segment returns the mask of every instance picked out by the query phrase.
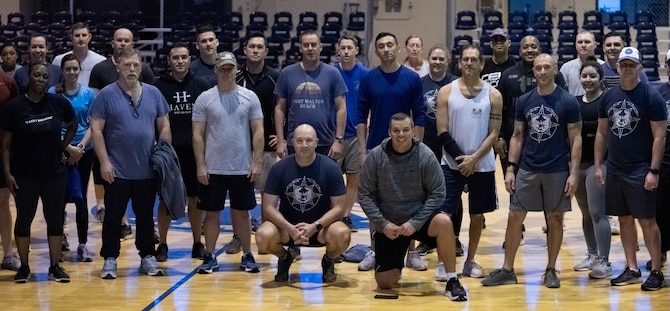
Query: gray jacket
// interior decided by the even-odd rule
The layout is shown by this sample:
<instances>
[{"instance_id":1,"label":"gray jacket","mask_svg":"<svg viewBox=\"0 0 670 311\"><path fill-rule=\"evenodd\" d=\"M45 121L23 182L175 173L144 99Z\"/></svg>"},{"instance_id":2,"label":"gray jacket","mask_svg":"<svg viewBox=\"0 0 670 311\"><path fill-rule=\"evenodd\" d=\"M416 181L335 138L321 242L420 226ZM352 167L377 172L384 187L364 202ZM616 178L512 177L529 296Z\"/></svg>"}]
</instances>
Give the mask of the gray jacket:
<instances>
[{"instance_id":1,"label":"gray jacket","mask_svg":"<svg viewBox=\"0 0 670 311\"><path fill-rule=\"evenodd\" d=\"M159 189L159 196L166 206L173 220L176 220L185 216L185 210L187 203L187 195L181 172L179 161L176 152L170 143L162 139L153 147L151 158L153 169L158 173Z\"/></svg>"}]
</instances>

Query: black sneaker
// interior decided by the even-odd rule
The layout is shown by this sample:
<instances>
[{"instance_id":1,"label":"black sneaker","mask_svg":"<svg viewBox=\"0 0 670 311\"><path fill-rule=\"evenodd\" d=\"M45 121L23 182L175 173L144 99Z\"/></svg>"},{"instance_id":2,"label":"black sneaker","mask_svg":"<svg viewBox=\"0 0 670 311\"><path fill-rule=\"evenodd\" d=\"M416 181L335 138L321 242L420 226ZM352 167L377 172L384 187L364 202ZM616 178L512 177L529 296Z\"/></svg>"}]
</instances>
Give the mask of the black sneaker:
<instances>
[{"instance_id":1,"label":"black sneaker","mask_svg":"<svg viewBox=\"0 0 670 311\"><path fill-rule=\"evenodd\" d=\"M661 257L661 267L665 266L665 265L667 262L667 252L662 252ZM652 269L652 263L650 259L646 264L646 269L647 271L651 271Z\"/></svg>"},{"instance_id":2,"label":"black sneaker","mask_svg":"<svg viewBox=\"0 0 670 311\"><path fill-rule=\"evenodd\" d=\"M153 236L153 240L154 244L160 244L161 241L159 236L155 230L154 229Z\"/></svg>"},{"instance_id":3,"label":"black sneaker","mask_svg":"<svg viewBox=\"0 0 670 311\"><path fill-rule=\"evenodd\" d=\"M461 242L459 241L461 240L456 239L456 255L457 257L461 257L464 256L464 250Z\"/></svg>"},{"instance_id":4,"label":"black sneaker","mask_svg":"<svg viewBox=\"0 0 670 311\"><path fill-rule=\"evenodd\" d=\"M61 251L70 251L70 247L69 243L67 239L67 234L65 233L64 232L62 236Z\"/></svg>"},{"instance_id":5,"label":"black sneaker","mask_svg":"<svg viewBox=\"0 0 670 311\"><path fill-rule=\"evenodd\" d=\"M335 282L337 277L335 273L334 264L334 260L330 259L325 253L322 259L321 263L322 269L322 281L325 283Z\"/></svg>"},{"instance_id":6,"label":"black sneaker","mask_svg":"<svg viewBox=\"0 0 670 311\"><path fill-rule=\"evenodd\" d=\"M17 274L14 277L14 282L17 283L25 283L31 278L30 269L28 265L22 265L18 270Z\"/></svg>"},{"instance_id":7,"label":"black sneaker","mask_svg":"<svg viewBox=\"0 0 670 311\"><path fill-rule=\"evenodd\" d=\"M293 260L292 254L286 249L283 256L278 258L277 273L274 278L276 282L284 282L288 281L289 277L289 270Z\"/></svg>"},{"instance_id":8,"label":"black sneaker","mask_svg":"<svg viewBox=\"0 0 670 311\"><path fill-rule=\"evenodd\" d=\"M467 293L457 278L452 278L447 281L447 283L445 290L444 295L453 301L467 301Z\"/></svg>"},{"instance_id":9,"label":"black sneaker","mask_svg":"<svg viewBox=\"0 0 670 311\"><path fill-rule=\"evenodd\" d=\"M121 228L120 241L124 241L130 239L132 239L132 229L130 225L121 224Z\"/></svg>"},{"instance_id":10,"label":"black sneaker","mask_svg":"<svg viewBox=\"0 0 670 311\"><path fill-rule=\"evenodd\" d=\"M420 243L416 249L417 252L422 256L424 256L434 251L434 248L429 247L428 245L422 242L423 243Z\"/></svg>"},{"instance_id":11,"label":"black sneaker","mask_svg":"<svg viewBox=\"0 0 670 311\"><path fill-rule=\"evenodd\" d=\"M156 252L156 256L155 257L157 262L166 262L168 259L168 248L167 244L163 243L160 243L158 247Z\"/></svg>"},{"instance_id":12,"label":"black sneaker","mask_svg":"<svg viewBox=\"0 0 670 311\"><path fill-rule=\"evenodd\" d=\"M195 244L194 242L192 249L191 258L205 259L204 258L205 253L205 248L202 242L196 242Z\"/></svg>"},{"instance_id":13,"label":"black sneaker","mask_svg":"<svg viewBox=\"0 0 670 311\"><path fill-rule=\"evenodd\" d=\"M655 291L667 286L664 276L661 272L657 270L653 270L646 281L641 285L641 289L644 291Z\"/></svg>"},{"instance_id":14,"label":"black sneaker","mask_svg":"<svg viewBox=\"0 0 670 311\"><path fill-rule=\"evenodd\" d=\"M70 277L64 270L61 266L57 265L53 266L51 266L48 271L48 277L50 280L54 280L57 282L65 283L69 283L70 281Z\"/></svg>"},{"instance_id":15,"label":"black sneaker","mask_svg":"<svg viewBox=\"0 0 670 311\"><path fill-rule=\"evenodd\" d=\"M351 217L347 216L347 217L342 218L342 222L344 222L348 227L351 233L352 232L358 232L358 228L353 224Z\"/></svg>"},{"instance_id":16,"label":"black sneaker","mask_svg":"<svg viewBox=\"0 0 670 311\"><path fill-rule=\"evenodd\" d=\"M617 277L611 280L611 285L616 286L620 286L633 284L640 283L642 282L641 277L641 272L639 271L634 271L629 268L630 267L626 267L623 273Z\"/></svg>"}]
</instances>

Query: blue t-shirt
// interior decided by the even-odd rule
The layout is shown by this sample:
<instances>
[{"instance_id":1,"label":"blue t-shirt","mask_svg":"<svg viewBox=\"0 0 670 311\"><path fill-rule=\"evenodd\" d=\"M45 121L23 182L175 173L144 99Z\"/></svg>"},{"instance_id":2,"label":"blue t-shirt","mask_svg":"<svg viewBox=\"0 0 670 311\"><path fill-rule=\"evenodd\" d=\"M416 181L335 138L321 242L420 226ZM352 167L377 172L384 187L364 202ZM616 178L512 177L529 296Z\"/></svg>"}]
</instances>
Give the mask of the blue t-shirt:
<instances>
[{"instance_id":1,"label":"blue t-shirt","mask_svg":"<svg viewBox=\"0 0 670 311\"><path fill-rule=\"evenodd\" d=\"M286 137L288 145L292 146L293 130L301 124L310 124L315 130L319 141L318 146L329 146L333 144L336 132L336 111L334 101L336 97L345 95L348 91L343 79L338 70L331 66L321 62L315 71L305 71L299 62L285 68L281 71L274 92L278 98L286 98L287 123L288 133Z\"/></svg>"},{"instance_id":2,"label":"blue t-shirt","mask_svg":"<svg viewBox=\"0 0 670 311\"><path fill-rule=\"evenodd\" d=\"M137 104L131 105L132 100L129 95L122 90L117 82L104 87L98 94L89 112L90 118L105 119L103 134L108 155L111 163L115 167L116 178L135 180L150 179L155 177L155 171L153 170L150 157L158 134L156 131L155 122L157 118L165 116L169 110L166 100L156 87L142 82L142 94Z\"/></svg>"},{"instance_id":3,"label":"blue t-shirt","mask_svg":"<svg viewBox=\"0 0 670 311\"><path fill-rule=\"evenodd\" d=\"M370 114L369 134L367 144L367 149L372 149L381 143L384 138L388 137L389 121L395 113L403 112L412 116L416 126L425 126L425 108L421 81L418 74L403 66L394 72L386 74L378 67L369 71L361 80L359 88L359 103L357 113L358 124L366 124Z\"/></svg>"},{"instance_id":4,"label":"blue t-shirt","mask_svg":"<svg viewBox=\"0 0 670 311\"><path fill-rule=\"evenodd\" d=\"M90 126L88 115L89 110L95 100L95 96L93 90L86 86L79 84L78 90L74 95L70 95L65 92L60 94L69 100L74 110L77 121L77 130L75 135L71 142L72 145L76 145L80 143ZM55 86L51 86L48 90L49 93L55 94ZM92 144L87 144L86 149L88 150L92 148ZM65 135L65 129L64 128L61 135Z\"/></svg>"},{"instance_id":5,"label":"blue t-shirt","mask_svg":"<svg viewBox=\"0 0 670 311\"><path fill-rule=\"evenodd\" d=\"M217 78L214 69L214 65L209 65L202 62L201 58L198 58L190 63L190 70L197 76L206 80L209 86L213 87L217 85Z\"/></svg>"},{"instance_id":6,"label":"blue t-shirt","mask_svg":"<svg viewBox=\"0 0 670 311\"><path fill-rule=\"evenodd\" d=\"M620 85L620 76L616 68L609 67L609 63L604 63L600 65L603 72L602 78L604 83L603 83L606 89ZM644 71L640 71L640 81L646 84L649 83L648 77Z\"/></svg>"},{"instance_id":7,"label":"blue t-shirt","mask_svg":"<svg viewBox=\"0 0 670 311\"><path fill-rule=\"evenodd\" d=\"M311 223L317 220L331 209L331 197L345 195L346 190L340 169L335 162L323 155L317 154L315 159L309 166L301 167L296 163L295 155L291 155L274 164L269 173L265 186L265 193L280 196L279 212L292 224L297 224L301 222Z\"/></svg>"},{"instance_id":8,"label":"blue t-shirt","mask_svg":"<svg viewBox=\"0 0 670 311\"><path fill-rule=\"evenodd\" d=\"M368 72L368 69L357 63L351 70L345 70L338 64L334 65L339 71L343 78L346 86L349 91L346 96L346 101L347 119L344 136L346 140L356 136L356 131L357 119L356 114L359 96L359 87L360 81L364 74Z\"/></svg>"},{"instance_id":9,"label":"blue t-shirt","mask_svg":"<svg viewBox=\"0 0 670 311\"><path fill-rule=\"evenodd\" d=\"M551 94L544 96L540 95L536 89L521 96L516 105L515 120L525 122L524 137L519 168L537 173L548 173L568 171L570 159L570 147L567 124L581 122L581 114L579 105L575 97L559 86Z\"/></svg>"},{"instance_id":10,"label":"blue t-shirt","mask_svg":"<svg viewBox=\"0 0 670 311\"><path fill-rule=\"evenodd\" d=\"M599 117L609 119L609 132L607 136L608 158L608 174L629 174L632 170L646 168L650 165L652 154L653 135L651 129L650 121L660 121L667 120L666 104L660 94L648 84L638 83L636 87L629 91L625 91L619 86L611 88L604 93L599 108Z\"/></svg>"},{"instance_id":11,"label":"blue t-shirt","mask_svg":"<svg viewBox=\"0 0 670 311\"><path fill-rule=\"evenodd\" d=\"M665 165L670 165L670 84L666 83L660 85L658 89L659 92L665 101L666 106L666 110L668 113L668 119L666 125L667 129L666 130L666 137L665 150L662 163Z\"/></svg>"},{"instance_id":12,"label":"blue t-shirt","mask_svg":"<svg viewBox=\"0 0 670 311\"><path fill-rule=\"evenodd\" d=\"M436 115L436 99L439 89L457 79L458 77L448 72L443 79L439 81L435 81L430 78L430 74L423 77L421 79L423 90L423 97L425 105L425 121L423 142L430 147L440 160L441 158L441 145L438 141L437 136L435 113Z\"/></svg>"}]
</instances>

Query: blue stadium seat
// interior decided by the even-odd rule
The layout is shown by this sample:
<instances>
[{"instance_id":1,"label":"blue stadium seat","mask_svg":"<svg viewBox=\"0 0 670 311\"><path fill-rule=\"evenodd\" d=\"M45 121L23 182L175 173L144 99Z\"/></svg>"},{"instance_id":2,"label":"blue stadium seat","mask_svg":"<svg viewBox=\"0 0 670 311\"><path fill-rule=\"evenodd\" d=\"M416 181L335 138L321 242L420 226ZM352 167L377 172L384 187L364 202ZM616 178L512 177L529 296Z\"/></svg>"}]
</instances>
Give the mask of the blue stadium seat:
<instances>
[{"instance_id":1,"label":"blue stadium seat","mask_svg":"<svg viewBox=\"0 0 670 311\"><path fill-rule=\"evenodd\" d=\"M275 41L285 43L290 41L291 35L290 33L291 29L289 25L287 24L279 23L281 24L274 24L271 28L271 33L270 38L271 38Z\"/></svg>"},{"instance_id":2,"label":"blue stadium seat","mask_svg":"<svg viewBox=\"0 0 670 311\"><path fill-rule=\"evenodd\" d=\"M342 29L340 25L332 23L326 23L322 26L321 31L321 35L324 36L329 36L339 38L340 36L340 30Z\"/></svg>"},{"instance_id":3,"label":"blue stadium seat","mask_svg":"<svg viewBox=\"0 0 670 311\"><path fill-rule=\"evenodd\" d=\"M482 34L482 35L479 40L480 42L480 47L484 56L491 56L493 53L492 48L490 44L491 38L489 34Z\"/></svg>"},{"instance_id":4,"label":"blue stadium seat","mask_svg":"<svg viewBox=\"0 0 670 311\"><path fill-rule=\"evenodd\" d=\"M123 22L123 18L120 12L112 10L111 11L107 11L102 14L101 17L101 22L104 23L109 23L113 25L118 26Z\"/></svg>"},{"instance_id":5,"label":"blue stadium seat","mask_svg":"<svg viewBox=\"0 0 670 311\"><path fill-rule=\"evenodd\" d=\"M454 42L452 50L451 49L452 58L459 57L464 46L471 45L473 44L473 40L472 36L468 35L458 35L453 38ZM480 46L483 46L482 42L480 40ZM490 49L490 42L488 42L489 46Z\"/></svg>"},{"instance_id":6,"label":"blue stadium seat","mask_svg":"<svg viewBox=\"0 0 670 311\"><path fill-rule=\"evenodd\" d=\"M603 24L603 20L602 13L598 11L593 10L584 12L584 17L583 24L589 23L590 22L594 22L598 23Z\"/></svg>"},{"instance_id":7,"label":"blue stadium seat","mask_svg":"<svg viewBox=\"0 0 670 311\"><path fill-rule=\"evenodd\" d=\"M317 26L313 24L309 23L300 23L296 28L296 36L298 37L300 36L302 32L309 30L317 31Z\"/></svg>"},{"instance_id":8,"label":"blue stadium seat","mask_svg":"<svg viewBox=\"0 0 670 311\"><path fill-rule=\"evenodd\" d=\"M551 12L542 10L544 11L539 11L535 12L532 16L531 24L535 24L539 22L544 22L548 23L553 26L553 17L551 13Z\"/></svg>"},{"instance_id":9,"label":"blue stadium seat","mask_svg":"<svg viewBox=\"0 0 670 311\"><path fill-rule=\"evenodd\" d=\"M487 23L495 23L498 25L492 29L499 28L503 28L503 20L502 13L499 11L485 11L483 15L483 20L482 24Z\"/></svg>"},{"instance_id":10,"label":"blue stadium seat","mask_svg":"<svg viewBox=\"0 0 670 311\"><path fill-rule=\"evenodd\" d=\"M6 24L0 26L0 36L4 37L5 38L9 41L11 41L15 39L18 35L21 30L18 25L12 24Z\"/></svg>"},{"instance_id":11,"label":"blue stadium seat","mask_svg":"<svg viewBox=\"0 0 670 311\"><path fill-rule=\"evenodd\" d=\"M71 13L67 11L60 11L53 14L52 19L51 18L52 23L59 23L65 26L69 29L73 22L73 18Z\"/></svg>"},{"instance_id":12,"label":"blue stadium seat","mask_svg":"<svg viewBox=\"0 0 670 311\"><path fill-rule=\"evenodd\" d=\"M50 18L48 13L44 11L36 11L31 14L31 23L35 23L40 25L44 31L45 30L46 30L50 22Z\"/></svg>"},{"instance_id":13,"label":"blue stadium seat","mask_svg":"<svg viewBox=\"0 0 670 311\"><path fill-rule=\"evenodd\" d=\"M307 25L313 25L314 29L314 30L318 29L318 22L317 18L318 18L317 14L315 12L307 11L306 12L302 12L299 16L299 20L298 24Z\"/></svg>"},{"instance_id":14,"label":"blue stadium seat","mask_svg":"<svg viewBox=\"0 0 670 311\"><path fill-rule=\"evenodd\" d=\"M87 24L88 25L91 32L94 32L98 23L98 17L96 12L92 11L83 11L76 16L75 20L78 22L82 22Z\"/></svg>"},{"instance_id":15,"label":"blue stadium seat","mask_svg":"<svg viewBox=\"0 0 670 311\"><path fill-rule=\"evenodd\" d=\"M324 13L324 25L328 24L333 25L339 25L340 30L344 28L343 22L343 18L342 13L338 12L328 12Z\"/></svg>"},{"instance_id":16,"label":"blue stadium seat","mask_svg":"<svg viewBox=\"0 0 670 311\"><path fill-rule=\"evenodd\" d=\"M24 14L20 12L15 12L8 14L8 17L7 24L12 24L22 29L25 25L26 23Z\"/></svg>"},{"instance_id":17,"label":"blue stadium seat","mask_svg":"<svg viewBox=\"0 0 670 311\"><path fill-rule=\"evenodd\" d=\"M23 30L23 34L30 36L34 34L42 34L47 33L42 30L42 26L41 25L37 23L32 22L24 26Z\"/></svg>"},{"instance_id":18,"label":"blue stadium seat","mask_svg":"<svg viewBox=\"0 0 670 311\"><path fill-rule=\"evenodd\" d=\"M224 25L227 25L228 29L234 29L238 31L244 29L243 18L241 13L239 12L226 12L224 14L221 27L224 28Z\"/></svg>"},{"instance_id":19,"label":"blue stadium seat","mask_svg":"<svg viewBox=\"0 0 670 311\"><path fill-rule=\"evenodd\" d=\"M349 16L349 22L347 26L347 30L352 31L363 31L365 28L365 13L363 12L351 12Z\"/></svg>"},{"instance_id":20,"label":"blue stadium seat","mask_svg":"<svg viewBox=\"0 0 670 311\"><path fill-rule=\"evenodd\" d=\"M617 11L609 14L609 22L608 27L611 30L624 32L629 35L629 26L628 20L627 13L623 11Z\"/></svg>"},{"instance_id":21,"label":"blue stadium seat","mask_svg":"<svg viewBox=\"0 0 670 311\"><path fill-rule=\"evenodd\" d=\"M524 11L514 11L509 14L508 19L509 23L519 23L527 25L529 24L529 19L528 14Z\"/></svg>"},{"instance_id":22,"label":"blue stadium seat","mask_svg":"<svg viewBox=\"0 0 670 311\"><path fill-rule=\"evenodd\" d=\"M141 11L131 11L127 13L126 14L126 21L132 23L136 24L140 29L142 29L146 27L146 25L145 20L144 22L145 17L144 13Z\"/></svg>"},{"instance_id":23,"label":"blue stadium seat","mask_svg":"<svg viewBox=\"0 0 670 311\"><path fill-rule=\"evenodd\" d=\"M257 26L254 27L262 27L262 30L258 30L263 32L269 28L267 13L258 11L250 13L249 20L249 24L253 24Z\"/></svg>"},{"instance_id":24,"label":"blue stadium seat","mask_svg":"<svg viewBox=\"0 0 670 311\"><path fill-rule=\"evenodd\" d=\"M475 29L477 28L476 19L476 14L475 12L466 10L467 11L461 11L457 13L457 19L455 28L461 30L468 30Z\"/></svg>"},{"instance_id":25,"label":"blue stadium seat","mask_svg":"<svg viewBox=\"0 0 670 311\"><path fill-rule=\"evenodd\" d=\"M654 16L652 12L648 10L639 10L635 12L635 17L633 26L637 29L640 24L655 25L654 20Z\"/></svg>"},{"instance_id":26,"label":"blue stadium seat","mask_svg":"<svg viewBox=\"0 0 670 311\"><path fill-rule=\"evenodd\" d=\"M560 34L557 40L559 48L562 47L570 47L575 48L575 43L576 37L575 35L570 33L566 33L566 34Z\"/></svg>"},{"instance_id":27,"label":"blue stadium seat","mask_svg":"<svg viewBox=\"0 0 670 311\"><path fill-rule=\"evenodd\" d=\"M651 81L660 81L659 66L658 62L647 60L642 60L641 65L642 63L643 70L646 74L650 82Z\"/></svg>"}]
</instances>

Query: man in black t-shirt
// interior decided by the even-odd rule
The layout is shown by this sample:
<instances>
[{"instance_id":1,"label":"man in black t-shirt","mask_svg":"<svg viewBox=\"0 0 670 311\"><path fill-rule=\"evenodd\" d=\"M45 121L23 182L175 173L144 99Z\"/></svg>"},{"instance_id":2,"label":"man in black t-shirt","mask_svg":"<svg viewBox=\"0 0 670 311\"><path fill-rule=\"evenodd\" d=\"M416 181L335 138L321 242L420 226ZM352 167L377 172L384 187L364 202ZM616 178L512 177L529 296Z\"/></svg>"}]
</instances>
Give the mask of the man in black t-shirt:
<instances>
[{"instance_id":1,"label":"man in black t-shirt","mask_svg":"<svg viewBox=\"0 0 670 311\"><path fill-rule=\"evenodd\" d=\"M496 28L491 34L491 40L490 44L493 51L493 54L491 58L486 60L483 68L480 74L483 80L490 83L493 87L497 87L502 73L508 68L514 66L515 62L509 55L509 50L511 42L508 35L505 30L501 28Z\"/></svg>"}]
</instances>

